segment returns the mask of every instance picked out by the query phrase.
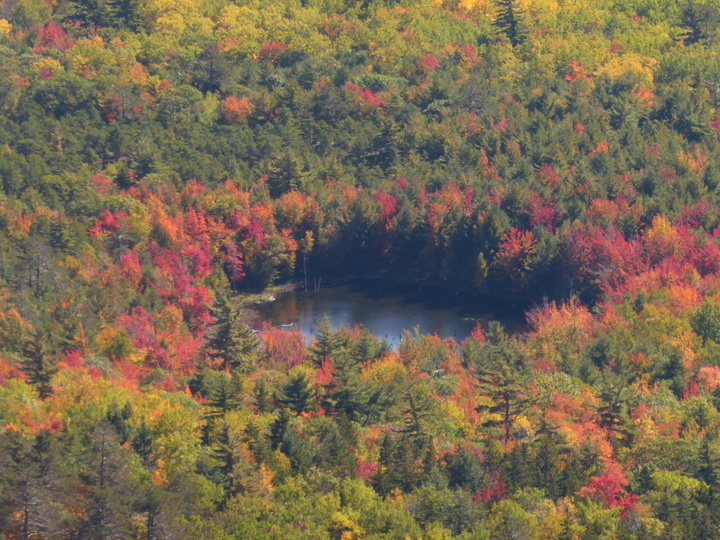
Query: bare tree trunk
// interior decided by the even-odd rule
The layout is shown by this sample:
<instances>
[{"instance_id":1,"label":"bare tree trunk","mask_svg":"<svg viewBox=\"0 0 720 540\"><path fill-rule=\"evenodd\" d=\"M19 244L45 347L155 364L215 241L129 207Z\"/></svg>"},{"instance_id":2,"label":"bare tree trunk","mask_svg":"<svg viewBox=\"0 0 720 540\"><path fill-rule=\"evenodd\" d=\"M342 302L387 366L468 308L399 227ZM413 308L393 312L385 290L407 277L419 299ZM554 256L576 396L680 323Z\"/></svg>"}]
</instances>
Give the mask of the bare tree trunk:
<instances>
[{"instance_id":1,"label":"bare tree trunk","mask_svg":"<svg viewBox=\"0 0 720 540\"><path fill-rule=\"evenodd\" d=\"M23 519L23 540L29 540L30 536L29 535L29 497L26 496L24 500L23 511L24 512Z\"/></svg>"}]
</instances>

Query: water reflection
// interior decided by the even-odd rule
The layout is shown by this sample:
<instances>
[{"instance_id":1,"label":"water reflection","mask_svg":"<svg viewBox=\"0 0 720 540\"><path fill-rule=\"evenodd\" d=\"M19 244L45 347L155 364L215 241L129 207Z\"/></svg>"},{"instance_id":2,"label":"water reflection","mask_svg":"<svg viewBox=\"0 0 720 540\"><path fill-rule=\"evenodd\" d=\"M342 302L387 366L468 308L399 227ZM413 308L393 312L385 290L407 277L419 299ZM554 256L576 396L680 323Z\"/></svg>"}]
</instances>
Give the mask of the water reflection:
<instances>
[{"instance_id":1,"label":"water reflection","mask_svg":"<svg viewBox=\"0 0 720 540\"><path fill-rule=\"evenodd\" d=\"M461 298L453 292L444 291L428 293L402 291L396 287L359 285L355 284L325 288L316 293L290 292L279 295L275 301L256 306L261 318L271 322L275 326L294 325L309 339L324 316L328 316L333 328L349 327L360 324L380 338L385 338L392 347L397 347L405 330L418 329L421 334L436 334L443 338L455 338L458 342L469 336L478 322L486 326L489 319L501 319L477 305L463 305ZM516 317L502 321L510 331L522 331L526 328L522 319Z\"/></svg>"}]
</instances>

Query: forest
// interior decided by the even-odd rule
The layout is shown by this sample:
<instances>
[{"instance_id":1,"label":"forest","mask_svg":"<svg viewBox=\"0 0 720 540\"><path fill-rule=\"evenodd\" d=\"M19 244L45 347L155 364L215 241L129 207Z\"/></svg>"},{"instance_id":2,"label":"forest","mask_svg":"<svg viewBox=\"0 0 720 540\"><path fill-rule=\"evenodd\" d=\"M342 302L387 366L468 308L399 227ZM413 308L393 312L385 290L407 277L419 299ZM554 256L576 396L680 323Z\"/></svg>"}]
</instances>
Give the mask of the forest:
<instances>
[{"instance_id":1,"label":"forest","mask_svg":"<svg viewBox=\"0 0 720 540\"><path fill-rule=\"evenodd\" d=\"M7 0L0 5L0 539L635 539L720 538L720 0ZM319 325L309 345L298 330L251 324L247 314L255 298L283 287L343 276L371 276L448 288L467 298L524 311L529 330L515 335L493 321L460 341L408 331L397 349L363 328Z\"/></svg>"}]
</instances>

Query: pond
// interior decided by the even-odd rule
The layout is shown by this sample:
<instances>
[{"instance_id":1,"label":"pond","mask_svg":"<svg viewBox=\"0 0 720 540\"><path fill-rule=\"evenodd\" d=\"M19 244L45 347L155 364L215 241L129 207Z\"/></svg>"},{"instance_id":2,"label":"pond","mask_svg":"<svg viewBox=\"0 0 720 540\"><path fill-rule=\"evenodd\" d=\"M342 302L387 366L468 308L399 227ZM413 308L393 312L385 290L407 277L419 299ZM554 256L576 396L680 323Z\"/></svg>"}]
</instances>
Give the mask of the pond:
<instances>
[{"instance_id":1,"label":"pond","mask_svg":"<svg viewBox=\"0 0 720 540\"><path fill-rule=\"evenodd\" d=\"M276 326L297 327L309 340L322 318L327 314L334 329L344 326L350 328L358 323L378 337L386 339L390 346L397 347L405 330L413 331L416 327L421 334L437 334L443 339L452 337L459 342L469 336L478 322L485 327L490 320L500 320L509 332L518 333L527 330L522 314L516 314L500 316L478 302L466 301L461 293L450 290L411 287L394 284L364 282L323 288L316 292L293 291L278 295L274 301L254 306L261 318Z\"/></svg>"}]
</instances>

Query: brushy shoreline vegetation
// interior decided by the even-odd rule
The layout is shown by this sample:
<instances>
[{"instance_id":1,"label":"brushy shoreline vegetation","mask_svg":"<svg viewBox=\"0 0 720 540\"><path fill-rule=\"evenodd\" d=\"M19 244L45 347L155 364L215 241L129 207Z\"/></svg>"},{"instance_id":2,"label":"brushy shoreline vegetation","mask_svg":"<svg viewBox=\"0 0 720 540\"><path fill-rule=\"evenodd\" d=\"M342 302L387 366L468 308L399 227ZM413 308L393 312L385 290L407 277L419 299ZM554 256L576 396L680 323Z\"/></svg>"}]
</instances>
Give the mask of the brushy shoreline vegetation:
<instances>
[{"instance_id":1,"label":"brushy shoreline vegetation","mask_svg":"<svg viewBox=\"0 0 720 540\"><path fill-rule=\"evenodd\" d=\"M336 538L716 538L720 536L720 95L720 7L715 1L398 0L12 0L0 6L0 532L6 538ZM408 334L397 351L361 328L335 330L325 322L308 348L299 333L266 326L255 333L243 322L242 301L271 287L348 274L386 276L446 286L526 309L530 332L511 337L494 323L461 342Z\"/></svg>"}]
</instances>

